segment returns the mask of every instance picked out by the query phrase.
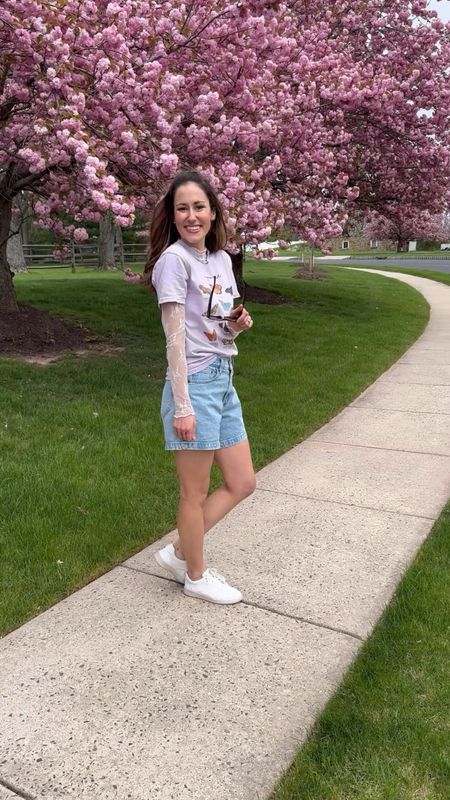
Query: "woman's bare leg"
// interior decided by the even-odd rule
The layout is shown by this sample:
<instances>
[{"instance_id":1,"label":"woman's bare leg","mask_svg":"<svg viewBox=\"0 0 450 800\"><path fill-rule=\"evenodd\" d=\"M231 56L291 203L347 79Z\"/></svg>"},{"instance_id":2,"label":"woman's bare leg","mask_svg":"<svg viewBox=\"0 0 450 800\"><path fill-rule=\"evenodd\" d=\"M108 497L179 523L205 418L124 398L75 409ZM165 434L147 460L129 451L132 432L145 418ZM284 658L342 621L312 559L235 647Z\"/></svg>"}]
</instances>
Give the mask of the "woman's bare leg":
<instances>
[{"instance_id":1,"label":"woman's bare leg","mask_svg":"<svg viewBox=\"0 0 450 800\"><path fill-rule=\"evenodd\" d=\"M204 519L205 533L209 530L242 500L252 494L256 487L256 480L252 462L249 444L248 440L244 440L234 445L215 451L215 461L221 472L225 483L208 496L204 504Z\"/></svg>"},{"instance_id":2,"label":"woman's bare leg","mask_svg":"<svg viewBox=\"0 0 450 800\"><path fill-rule=\"evenodd\" d=\"M210 529L243 499L251 494L256 486L256 482L248 440L243 440L235 445L212 452L205 451L212 454L224 478L224 484L204 499L202 508L203 518L203 528L204 534ZM184 540L181 534L174 544L176 554L180 559L185 556ZM185 453L190 451L176 451ZM188 576L192 577L190 571Z\"/></svg>"},{"instance_id":3,"label":"woman's bare leg","mask_svg":"<svg viewBox=\"0 0 450 800\"><path fill-rule=\"evenodd\" d=\"M202 575L205 568L203 557L204 521L204 514L203 509L208 493L211 469L214 457L214 451L203 450L179 450L174 452L175 461L180 487L180 496L177 522L180 542L176 551L179 558L184 557L187 563L187 571L190 578L197 581Z\"/></svg>"}]
</instances>

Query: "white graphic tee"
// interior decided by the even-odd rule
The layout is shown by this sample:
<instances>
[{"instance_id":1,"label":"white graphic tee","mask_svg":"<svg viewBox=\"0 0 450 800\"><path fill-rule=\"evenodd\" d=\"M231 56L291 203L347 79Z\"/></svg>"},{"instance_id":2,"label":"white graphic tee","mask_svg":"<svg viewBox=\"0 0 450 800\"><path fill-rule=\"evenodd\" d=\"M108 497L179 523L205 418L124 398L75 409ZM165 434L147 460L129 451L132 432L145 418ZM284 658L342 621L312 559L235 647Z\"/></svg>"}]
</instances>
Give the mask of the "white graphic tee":
<instances>
[{"instance_id":1,"label":"white graphic tee","mask_svg":"<svg viewBox=\"0 0 450 800\"><path fill-rule=\"evenodd\" d=\"M152 274L152 281L157 293L159 306L168 303L178 303L185 306L185 352L187 367L187 374L192 374L205 368L219 356L224 357L235 356L238 352L234 341L236 334L229 329L225 321L208 319L206 315L210 297L215 281L215 285L211 307L211 314L221 316L230 314L234 301L239 295L233 273L230 256L223 250L208 255L208 261L205 265L197 257L194 249L179 239L162 253L155 265Z\"/></svg>"}]
</instances>

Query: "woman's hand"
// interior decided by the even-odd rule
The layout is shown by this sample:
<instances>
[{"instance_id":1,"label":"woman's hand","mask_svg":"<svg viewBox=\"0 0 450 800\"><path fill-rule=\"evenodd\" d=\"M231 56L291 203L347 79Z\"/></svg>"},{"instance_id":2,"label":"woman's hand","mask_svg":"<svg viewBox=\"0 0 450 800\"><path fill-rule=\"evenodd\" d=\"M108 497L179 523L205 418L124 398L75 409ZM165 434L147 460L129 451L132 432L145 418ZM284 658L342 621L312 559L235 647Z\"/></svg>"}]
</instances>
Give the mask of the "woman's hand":
<instances>
[{"instance_id":1,"label":"woman's hand","mask_svg":"<svg viewBox=\"0 0 450 800\"><path fill-rule=\"evenodd\" d=\"M248 329L253 326L253 321L250 315L241 303L239 306L238 306L230 312L230 316L232 316L236 319L232 321L228 320L227 323L231 330L238 332Z\"/></svg>"},{"instance_id":2,"label":"woman's hand","mask_svg":"<svg viewBox=\"0 0 450 800\"><path fill-rule=\"evenodd\" d=\"M196 419L194 414L186 417L174 418L173 427L175 433L177 437L185 441L194 441L196 432Z\"/></svg>"}]
</instances>

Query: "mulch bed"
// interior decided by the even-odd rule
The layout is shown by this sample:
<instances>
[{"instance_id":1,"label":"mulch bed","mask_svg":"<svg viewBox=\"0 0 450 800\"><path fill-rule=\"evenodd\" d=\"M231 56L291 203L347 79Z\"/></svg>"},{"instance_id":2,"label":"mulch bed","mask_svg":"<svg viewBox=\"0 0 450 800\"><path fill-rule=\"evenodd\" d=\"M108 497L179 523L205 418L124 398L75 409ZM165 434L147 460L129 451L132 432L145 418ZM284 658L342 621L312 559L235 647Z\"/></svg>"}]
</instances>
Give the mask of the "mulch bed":
<instances>
[{"instance_id":1,"label":"mulch bed","mask_svg":"<svg viewBox=\"0 0 450 800\"><path fill-rule=\"evenodd\" d=\"M94 340L100 340L88 330L80 325L58 318L53 317L43 311L28 304L19 304L19 312L2 313L0 317L0 354L9 355L49 355L86 348Z\"/></svg>"},{"instance_id":2,"label":"mulch bed","mask_svg":"<svg viewBox=\"0 0 450 800\"><path fill-rule=\"evenodd\" d=\"M246 283L245 294L245 300L246 300L258 303L276 305L292 302L282 297L279 293L247 285Z\"/></svg>"},{"instance_id":3,"label":"mulch bed","mask_svg":"<svg viewBox=\"0 0 450 800\"><path fill-rule=\"evenodd\" d=\"M312 272L308 268L296 270L295 277L306 280L318 280L323 278L328 277L328 274L325 270L315 267Z\"/></svg>"}]
</instances>

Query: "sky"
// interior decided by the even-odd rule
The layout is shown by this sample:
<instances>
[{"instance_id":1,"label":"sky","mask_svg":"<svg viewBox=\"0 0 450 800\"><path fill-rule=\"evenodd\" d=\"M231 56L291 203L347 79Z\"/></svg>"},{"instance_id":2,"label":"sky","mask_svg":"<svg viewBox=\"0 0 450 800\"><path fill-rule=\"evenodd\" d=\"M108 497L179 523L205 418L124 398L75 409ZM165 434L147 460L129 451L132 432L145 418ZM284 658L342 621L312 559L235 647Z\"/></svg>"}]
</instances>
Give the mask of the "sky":
<instances>
[{"instance_id":1,"label":"sky","mask_svg":"<svg viewBox=\"0 0 450 800\"><path fill-rule=\"evenodd\" d=\"M445 21L450 21L450 0L441 0L438 3L437 0L429 0L428 4L430 8L437 11L441 19Z\"/></svg>"}]
</instances>

